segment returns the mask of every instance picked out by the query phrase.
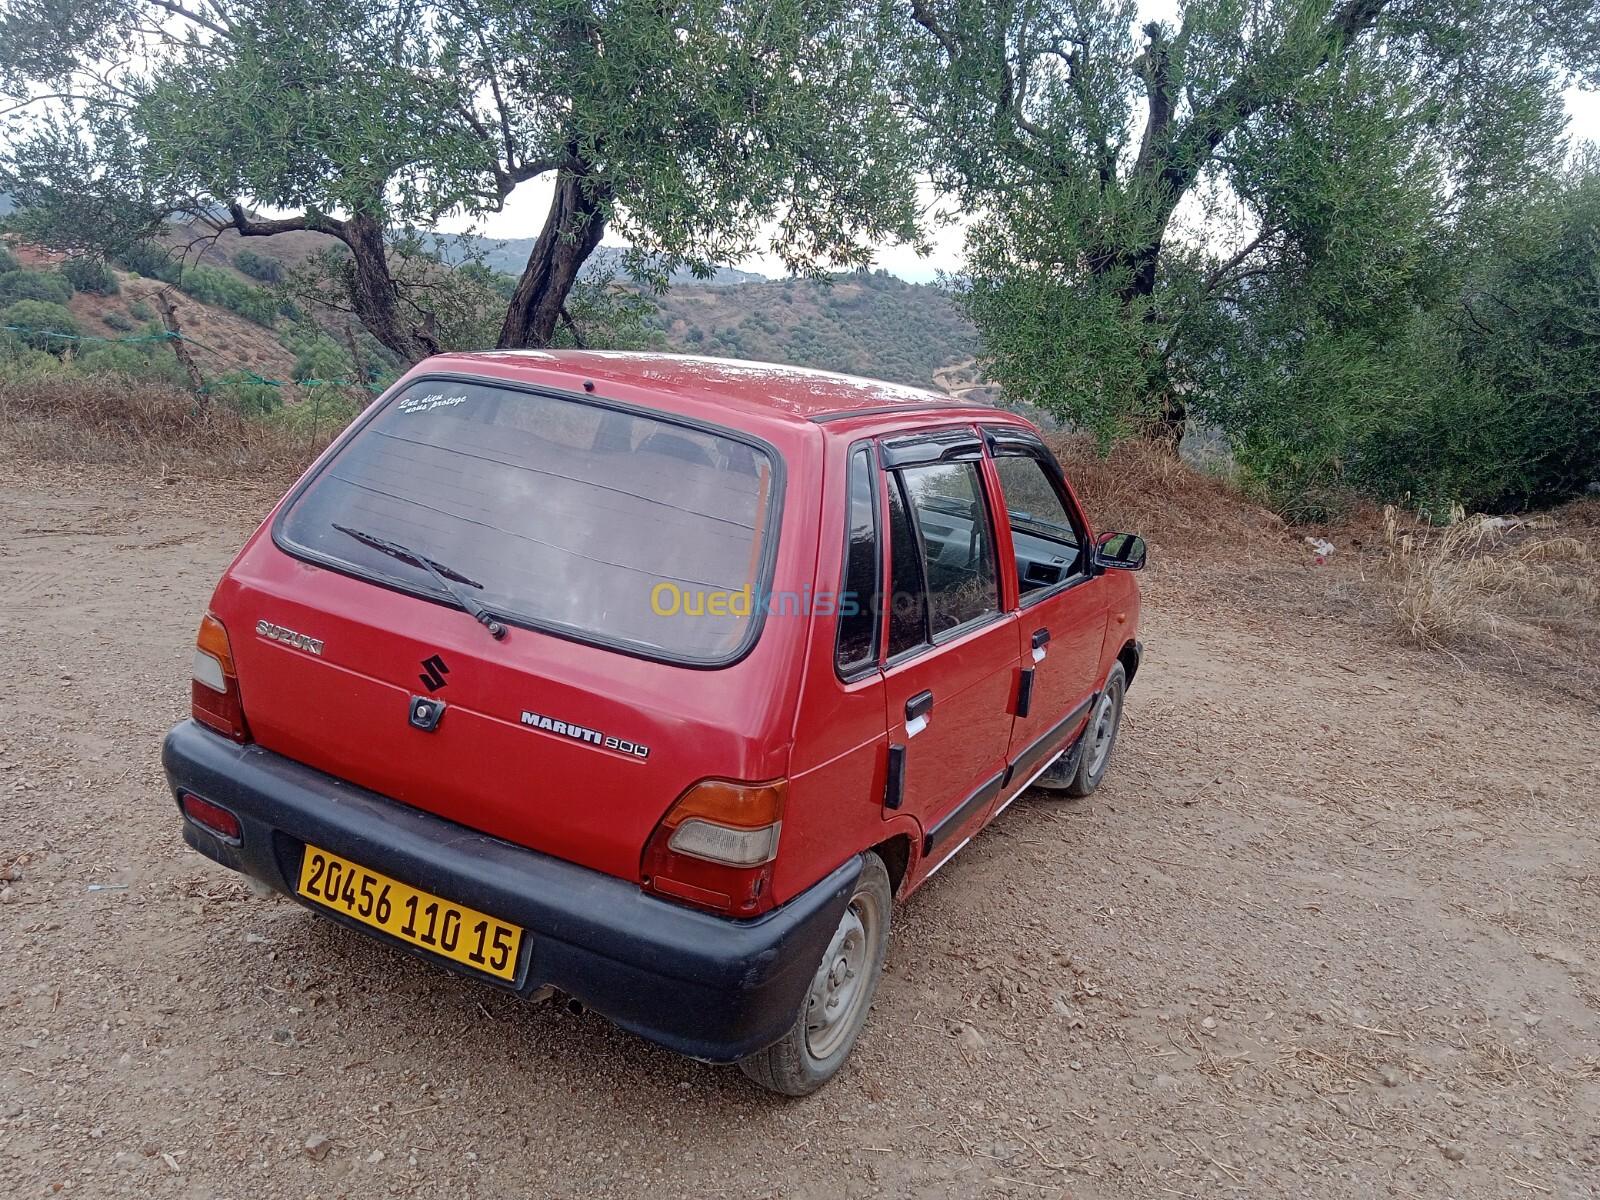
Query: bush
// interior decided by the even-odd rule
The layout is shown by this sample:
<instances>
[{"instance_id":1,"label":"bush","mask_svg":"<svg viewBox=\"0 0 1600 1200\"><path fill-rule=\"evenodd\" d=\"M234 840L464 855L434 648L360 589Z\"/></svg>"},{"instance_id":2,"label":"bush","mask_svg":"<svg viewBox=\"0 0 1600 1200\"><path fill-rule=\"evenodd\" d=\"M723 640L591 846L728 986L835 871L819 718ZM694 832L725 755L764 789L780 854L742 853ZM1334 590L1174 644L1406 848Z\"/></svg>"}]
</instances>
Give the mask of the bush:
<instances>
[{"instance_id":1,"label":"bush","mask_svg":"<svg viewBox=\"0 0 1600 1200\"><path fill-rule=\"evenodd\" d=\"M145 301L141 299L131 303L128 310L130 315L138 321L151 321L156 319L155 313Z\"/></svg>"},{"instance_id":2,"label":"bush","mask_svg":"<svg viewBox=\"0 0 1600 1200\"><path fill-rule=\"evenodd\" d=\"M278 283L283 277L283 265L278 259L262 255L248 249L242 249L233 256L233 265L244 274L265 283Z\"/></svg>"},{"instance_id":3,"label":"bush","mask_svg":"<svg viewBox=\"0 0 1600 1200\"><path fill-rule=\"evenodd\" d=\"M136 328L136 324L129 316L113 310L102 315L101 319L105 325L114 330L122 332L128 332Z\"/></svg>"},{"instance_id":4,"label":"bush","mask_svg":"<svg viewBox=\"0 0 1600 1200\"><path fill-rule=\"evenodd\" d=\"M168 251L156 244L146 241L137 243L114 256L113 260L125 270L171 283L178 281L179 267Z\"/></svg>"},{"instance_id":5,"label":"bush","mask_svg":"<svg viewBox=\"0 0 1600 1200\"><path fill-rule=\"evenodd\" d=\"M299 354L292 372L293 379L298 382L308 380L355 380L357 373L354 365L346 351L324 339L310 344Z\"/></svg>"},{"instance_id":6,"label":"bush","mask_svg":"<svg viewBox=\"0 0 1600 1200\"><path fill-rule=\"evenodd\" d=\"M269 291L246 284L227 272L212 267L198 266L184 272L178 286L184 293L204 303L225 308L253 322L270 328L274 325L279 306L278 301Z\"/></svg>"},{"instance_id":7,"label":"bush","mask_svg":"<svg viewBox=\"0 0 1600 1200\"><path fill-rule=\"evenodd\" d=\"M24 300L40 301L64 306L71 298L72 289L65 279L55 274L22 269L16 269L0 274L0 307Z\"/></svg>"},{"instance_id":8,"label":"bush","mask_svg":"<svg viewBox=\"0 0 1600 1200\"><path fill-rule=\"evenodd\" d=\"M8 272L19 268L18 260L2 245L0 245L0 273Z\"/></svg>"},{"instance_id":9,"label":"bush","mask_svg":"<svg viewBox=\"0 0 1600 1200\"><path fill-rule=\"evenodd\" d=\"M81 374L87 376L119 375L143 381L155 382L188 388L187 376L176 358L166 346L160 343L98 345L77 356L71 365Z\"/></svg>"},{"instance_id":10,"label":"bush","mask_svg":"<svg viewBox=\"0 0 1600 1200\"><path fill-rule=\"evenodd\" d=\"M116 278L103 261L95 258L79 257L66 260L59 268L59 272L77 292L99 295L115 295L121 290Z\"/></svg>"},{"instance_id":11,"label":"bush","mask_svg":"<svg viewBox=\"0 0 1600 1200\"><path fill-rule=\"evenodd\" d=\"M25 344L36 349L58 351L66 347L70 339L80 335L79 327L70 311L60 304L42 300L24 299L12 303L0 313L0 325L15 327L16 336ZM49 336L53 334L66 336Z\"/></svg>"},{"instance_id":12,"label":"bush","mask_svg":"<svg viewBox=\"0 0 1600 1200\"><path fill-rule=\"evenodd\" d=\"M220 380L211 384L207 392L215 403L247 416L261 416L274 412L282 405L281 389L246 375Z\"/></svg>"}]
</instances>

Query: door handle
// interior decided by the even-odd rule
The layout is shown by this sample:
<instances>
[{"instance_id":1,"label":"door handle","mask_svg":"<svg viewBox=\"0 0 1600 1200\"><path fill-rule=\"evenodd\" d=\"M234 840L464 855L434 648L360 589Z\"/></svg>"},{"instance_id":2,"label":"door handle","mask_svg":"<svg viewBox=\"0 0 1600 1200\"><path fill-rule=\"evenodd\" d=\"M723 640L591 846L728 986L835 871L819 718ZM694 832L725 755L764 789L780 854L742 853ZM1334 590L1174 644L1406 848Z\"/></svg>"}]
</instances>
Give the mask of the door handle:
<instances>
[{"instance_id":1,"label":"door handle","mask_svg":"<svg viewBox=\"0 0 1600 1200\"><path fill-rule=\"evenodd\" d=\"M1042 661L1046 656L1046 647L1051 639L1051 634L1048 628L1041 628L1033 633L1031 638L1032 656L1035 663Z\"/></svg>"},{"instance_id":2,"label":"door handle","mask_svg":"<svg viewBox=\"0 0 1600 1200\"><path fill-rule=\"evenodd\" d=\"M934 702L934 695L930 690L926 690L906 700L905 715L907 737L913 737L927 727L931 718Z\"/></svg>"}]
</instances>

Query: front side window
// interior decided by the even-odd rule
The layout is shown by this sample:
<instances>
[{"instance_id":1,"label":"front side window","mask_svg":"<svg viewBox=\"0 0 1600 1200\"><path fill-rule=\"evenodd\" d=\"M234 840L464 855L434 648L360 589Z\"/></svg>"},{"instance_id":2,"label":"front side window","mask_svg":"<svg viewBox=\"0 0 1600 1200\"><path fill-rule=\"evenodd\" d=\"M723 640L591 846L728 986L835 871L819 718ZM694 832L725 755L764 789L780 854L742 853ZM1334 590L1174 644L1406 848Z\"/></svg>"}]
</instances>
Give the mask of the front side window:
<instances>
[{"instance_id":1,"label":"front side window","mask_svg":"<svg viewBox=\"0 0 1600 1200\"><path fill-rule=\"evenodd\" d=\"M909 467L899 470L919 537L925 571L930 635L935 641L952 630L1000 610L1000 603L994 549L978 462L964 461Z\"/></svg>"},{"instance_id":2,"label":"front side window","mask_svg":"<svg viewBox=\"0 0 1600 1200\"><path fill-rule=\"evenodd\" d=\"M392 553L395 545L422 555L497 617L675 661L711 666L738 656L756 635L776 522L776 464L764 448L723 433L589 402L525 391L484 381L424 378L395 395L294 498L274 531L282 549L415 594L451 601L430 572Z\"/></svg>"},{"instance_id":3,"label":"front side window","mask_svg":"<svg viewBox=\"0 0 1600 1200\"><path fill-rule=\"evenodd\" d=\"M1029 455L1009 455L995 458L1010 523L1019 591L1023 597L1061 582L1077 571L1081 558L1081 541L1070 514L1044 463Z\"/></svg>"}]
</instances>

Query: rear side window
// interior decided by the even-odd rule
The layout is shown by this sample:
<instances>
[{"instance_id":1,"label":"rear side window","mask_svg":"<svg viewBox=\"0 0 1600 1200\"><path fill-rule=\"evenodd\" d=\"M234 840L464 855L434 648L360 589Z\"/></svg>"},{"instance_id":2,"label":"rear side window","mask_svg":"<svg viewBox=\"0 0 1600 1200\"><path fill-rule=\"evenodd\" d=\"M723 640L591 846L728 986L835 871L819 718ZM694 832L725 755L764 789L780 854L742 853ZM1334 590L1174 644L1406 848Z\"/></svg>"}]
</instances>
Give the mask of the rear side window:
<instances>
[{"instance_id":1,"label":"rear side window","mask_svg":"<svg viewBox=\"0 0 1600 1200\"><path fill-rule=\"evenodd\" d=\"M839 675L847 677L877 663L879 632L878 579L881 561L877 532L876 509L876 476L870 452L863 447L850 455L847 481L849 506L845 564L838 606L839 612L836 663Z\"/></svg>"},{"instance_id":2,"label":"rear side window","mask_svg":"<svg viewBox=\"0 0 1600 1200\"><path fill-rule=\"evenodd\" d=\"M372 547L335 527L356 530L427 556L492 612L508 620L673 661L716 666L746 651L758 630L777 509L777 466L766 449L731 435L597 404L460 379L420 380L394 397L294 498L275 531L282 548L376 582L451 602L428 571Z\"/></svg>"},{"instance_id":3,"label":"rear side window","mask_svg":"<svg viewBox=\"0 0 1600 1200\"><path fill-rule=\"evenodd\" d=\"M920 553L911 523L898 474L890 473L888 480L888 522L891 558L891 590L889 624L888 656L892 658L927 642L926 598L924 591Z\"/></svg>"}]
</instances>

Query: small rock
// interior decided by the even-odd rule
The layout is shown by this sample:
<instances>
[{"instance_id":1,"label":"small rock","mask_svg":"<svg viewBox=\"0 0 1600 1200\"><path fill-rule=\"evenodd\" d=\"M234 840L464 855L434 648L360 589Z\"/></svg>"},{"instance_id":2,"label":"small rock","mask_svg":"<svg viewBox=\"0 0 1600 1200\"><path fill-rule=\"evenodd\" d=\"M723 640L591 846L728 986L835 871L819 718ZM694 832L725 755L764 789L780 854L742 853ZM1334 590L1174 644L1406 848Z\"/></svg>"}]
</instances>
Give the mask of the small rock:
<instances>
[{"instance_id":1,"label":"small rock","mask_svg":"<svg viewBox=\"0 0 1600 1200\"><path fill-rule=\"evenodd\" d=\"M1446 1159L1453 1162L1464 1162L1467 1156L1465 1149L1458 1145L1451 1143L1447 1143L1440 1146L1441 1152Z\"/></svg>"},{"instance_id":2,"label":"small rock","mask_svg":"<svg viewBox=\"0 0 1600 1200\"><path fill-rule=\"evenodd\" d=\"M384 1161L386 1154L381 1150L375 1149L367 1155L365 1161L371 1165L377 1165Z\"/></svg>"},{"instance_id":3,"label":"small rock","mask_svg":"<svg viewBox=\"0 0 1600 1200\"><path fill-rule=\"evenodd\" d=\"M274 1028L271 1034L271 1039L275 1044L282 1045L290 1045L294 1044L295 1039L293 1031L284 1027Z\"/></svg>"},{"instance_id":4,"label":"small rock","mask_svg":"<svg viewBox=\"0 0 1600 1200\"><path fill-rule=\"evenodd\" d=\"M1404 1079L1402 1073L1393 1066L1385 1066L1379 1070L1379 1080L1384 1087L1392 1088L1400 1086Z\"/></svg>"},{"instance_id":5,"label":"small rock","mask_svg":"<svg viewBox=\"0 0 1600 1200\"><path fill-rule=\"evenodd\" d=\"M12 903L15 898L15 890L8 886L0 887L0 903Z\"/></svg>"},{"instance_id":6,"label":"small rock","mask_svg":"<svg viewBox=\"0 0 1600 1200\"><path fill-rule=\"evenodd\" d=\"M1081 1061L1073 1061L1069 1063L1069 1068L1073 1071L1080 1071L1083 1069L1083 1065Z\"/></svg>"},{"instance_id":7,"label":"small rock","mask_svg":"<svg viewBox=\"0 0 1600 1200\"><path fill-rule=\"evenodd\" d=\"M980 1032L970 1022L964 1022L958 1036L958 1042L963 1052L974 1053L982 1050L986 1045L986 1040Z\"/></svg>"},{"instance_id":8,"label":"small rock","mask_svg":"<svg viewBox=\"0 0 1600 1200\"><path fill-rule=\"evenodd\" d=\"M327 1157L333 1145L332 1140L323 1135L317 1134L306 1138L303 1148L308 1157L315 1161L322 1161Z\"/></svg>"},{"instance_id":9,"label":"small rock","mask_svg":"<svg viewBox=\"0 0 1600 1200\"><path fill-rule=\"evenodd\" d=\"M1209 1031L1216 1029L1217 1023L1215 1019L1208 1016L1201 1021L1201 1025L1202 1029Z\"/></svg>"},{"instance_id":10,"label":"small rock","mask_svg":"<svg viewBox=\"0 0 1600 1200\"><path fill-rule=\"evenodd\" d=\"M23 1115L24 1109L23 1105L15 1100L5 1105L4 1114L5 1119L14 1119Z\"/></svg>"},{"instance_id":11,"label":"small rock","mask_svg":"<svg viewBox=\"0 0 1600 1200\"><path fill-rule=\"evenodd\" d=\"M1158 1090L1174 1090L1177 1086L1177 1080L1171 1075L1162 1073L1158 1073L1151 1079L1151 1086Z\"/></svg>"},{"instance_id":12,"label":"small rock","mask_svg":"<svg viewBox=\"0 0 1600 1200\"><path fill-rule=\"evenodd\" d=\"M245 938L247 944L267 944L269 939L255 932L247 932Z\"/></svg>"},{"instance_id":13,"label":"small rock","mask_svg":"<svg viewBox=\"0 0 1600 1200\"><path fill-rule=\"evenodd\" d=\"M1533 1029L1541 1022L1542 1018L1541 1014L1525 1013L1522 1018L1525 1025L1528 1029Z\"/></svg>"}]
</instances>

